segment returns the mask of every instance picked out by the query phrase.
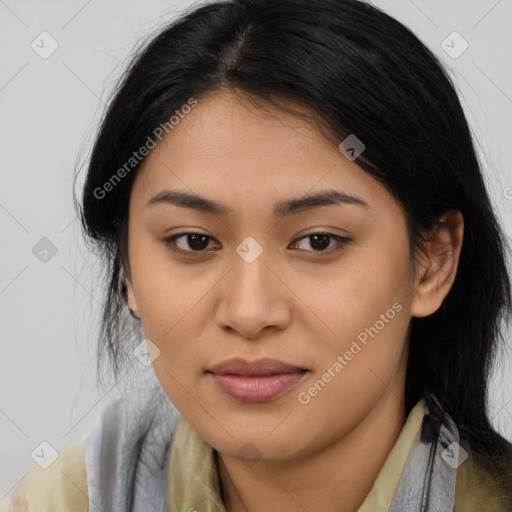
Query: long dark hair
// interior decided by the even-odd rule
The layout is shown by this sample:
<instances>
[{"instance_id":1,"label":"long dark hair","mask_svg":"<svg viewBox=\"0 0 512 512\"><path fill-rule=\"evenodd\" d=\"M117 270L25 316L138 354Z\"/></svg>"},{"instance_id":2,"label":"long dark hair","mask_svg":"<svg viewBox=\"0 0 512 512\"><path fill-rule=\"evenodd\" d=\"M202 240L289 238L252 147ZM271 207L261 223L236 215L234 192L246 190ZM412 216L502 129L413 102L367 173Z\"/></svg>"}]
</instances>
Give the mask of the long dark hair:
<instances>
[{"instance_id":1,"label":"long dark hair","mask_svg":"<svg viewBox=\"0 0 512 512\"><path fill-rule=\"evenodd\" d=\"M373 6L357 0L236 0L211 2L191 8L139 49L120 81L104 117L92 151L81 204L77 205L84 232L105 260L108 279L99 344L99 355L108 354L114 375L118 376L126 331L136 322L127 315L126 292L123 269L130 275L126 251L128 206L132 184L140 163L128 169L125 164L140 147L184 105L215 91L229 91L300 115L291 105L298 104L324 123L327 133L337 145L352 133L367 146L357 164L386 187L405 209L412 257L425 249L425 234L438 223L439 215L452 208L461 211L465 222L464 240L455 282L439 310L428 317L411 319L410 348L405 394L407 411L421 398L442 422L447 411L472 451L493 466L503 469L510 458L510 444L493 430L488 416L487 403L490 373L512 311L511 288L506 259L508 247L485 186L468 124L450 76L431 51L405 26ZM106 198L98 192L123 165L126 172L110 188ZM439 408L429 395L434 394L443 406Z\"/></svg>"}]
</instances>

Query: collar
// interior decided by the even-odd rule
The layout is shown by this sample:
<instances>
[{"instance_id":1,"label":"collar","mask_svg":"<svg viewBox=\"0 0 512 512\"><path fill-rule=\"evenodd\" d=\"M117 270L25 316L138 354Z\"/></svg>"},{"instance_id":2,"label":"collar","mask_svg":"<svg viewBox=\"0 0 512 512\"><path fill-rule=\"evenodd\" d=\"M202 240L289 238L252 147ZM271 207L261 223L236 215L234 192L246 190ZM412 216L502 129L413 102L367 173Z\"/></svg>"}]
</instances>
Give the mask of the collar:
<instances>
[{"instance_id":1,"label":"collar","mask_svg":"<svg viewBox=\"0 0 512 512\"><path fill-rule=\"evenodd\" d=\"M191 512L200 510L206 512L226 512L222 499L220 482L214 449L196 433L184 418L180 417L176 432L169 463L169 480L167 488L165 512L180 510ZM385 461L369 493L357 512L389 512L399 482L411 448L423 422L425 405L423 398L411 410L401 431L393 447Z\"/></svg>"}]
</instances>

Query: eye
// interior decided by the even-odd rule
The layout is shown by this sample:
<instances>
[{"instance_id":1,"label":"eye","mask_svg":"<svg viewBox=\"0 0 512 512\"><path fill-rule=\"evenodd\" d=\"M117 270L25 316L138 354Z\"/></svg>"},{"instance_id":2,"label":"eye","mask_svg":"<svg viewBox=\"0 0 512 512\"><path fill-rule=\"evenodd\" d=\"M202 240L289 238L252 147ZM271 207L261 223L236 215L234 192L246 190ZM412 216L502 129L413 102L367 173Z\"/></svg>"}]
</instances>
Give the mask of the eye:
<instances>
[{"instance_id":1,"label":"eye","mask_svg":"<svg viewBox=\"0 0 512 512\"><path fill-rule=\"evenodd\" d=\"M165 244L171 251L189 256L192 253L203 253L208 246L209 241L214 239L201 233L190 232L177 234L163 240Z\"/></svg>"},{"instance_id":2,"label":"eye","mask_svg":"<svg viewBox=\"0 0 512 512\"><path fill-rule=\"evenodd\" d=\"M201 233L191 232L187 232L174 235L163 240L166 246L172 251L182 255L191 256L195 253L198 255L204 254L211 251L206 251L210 241L215 239ZM303 240L309 239L309 243L314 251L305 250L311 252L322 252L329 253L334 252L350 242L349 238L325 232L318 232L314 233L310 233L300 238L291 245L291 247L295 246ZM330 247L332 241L335 241L334 245Z\"/></svg>"},{"instance_id":3,"label":"eye","mask_svg":"<svg viewBox=\"0 0 512 512\"><path fill-rule=\"evenodd\" d=\"M293 245L297 245L297 243L303 240L309 239L310 248L311 246L314 250L308 252L325 252L330 253L340 249L350 241L350 238L344 237L330 233L322 232L317 232L315 233L311 233L297 240ZM329 248L330 243L334 240L336 242L333 246Z\"/></svg>"}]
</instances>

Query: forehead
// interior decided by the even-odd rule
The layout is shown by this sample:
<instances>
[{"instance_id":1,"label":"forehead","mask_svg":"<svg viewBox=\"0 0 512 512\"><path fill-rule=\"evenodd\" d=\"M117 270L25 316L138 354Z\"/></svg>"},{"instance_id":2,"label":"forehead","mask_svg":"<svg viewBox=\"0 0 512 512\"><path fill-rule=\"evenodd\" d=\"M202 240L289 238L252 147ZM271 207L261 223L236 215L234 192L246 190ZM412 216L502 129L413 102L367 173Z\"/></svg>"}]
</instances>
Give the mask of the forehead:
<instances>
[{"instance_id":1,"label":"forehead","mask_svg":"<svg viewBox=\"0 0 512 512\"><path fill-rule=\"evenodd\" d=\"M297 116L269 106L266 110L230 94L217 94L197 101L197 105L176 124L149 153L139 171L132 194L147 199L167 188L207 196L224 197L227 203L231 202L234 195L242 200L242 204L256 200L263 204L268 197L290 198L326 189L341 189L346 193L364 197L369 202L388 200L388 194L378 182L340 152L336 144L327 139L314 120Z\"/></svg>"}]
</instances>

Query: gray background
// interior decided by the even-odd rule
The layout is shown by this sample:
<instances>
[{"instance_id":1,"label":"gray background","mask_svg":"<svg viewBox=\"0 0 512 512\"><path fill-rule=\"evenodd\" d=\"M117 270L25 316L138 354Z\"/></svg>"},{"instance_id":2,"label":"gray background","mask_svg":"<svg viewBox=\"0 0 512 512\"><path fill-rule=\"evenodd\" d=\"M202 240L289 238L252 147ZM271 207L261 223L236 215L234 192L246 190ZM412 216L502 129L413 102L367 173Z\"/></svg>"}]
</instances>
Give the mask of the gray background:
<instances>
[{"instance_id":1,"label":"gray background","mask_svg":"<svg viewBox=\"0 0 512 512\"><path fill-rule=\"evenodd\" d=\"M0 370L0 501L34 464L31 454L44 440L58 450L83 436L104 408L118 395L116 388L99 393L95 380L95 323L103 296L94 276L98 274L98 261L84 247L72 204L73 171L81 146L86 153L112 87L138 40L161 26L192 2L153 0L147 2L112 0L69 1L0 0L0 141L0 223L2 246L0 253L0 312L2 336ZM512 232L512 156L511 132L512 104L511 0L451 1L435 0L372 1L407 25L444 61L454 79L474 133L491 195L509 237ZM509 351L502 355L492 382L492 422L499 432L512 441L512 358ZM440 45L455 30L470 44L463 54L453 59ZM32 41L42 46L40 35L45 30L59 43L56 51L45 60L31 48ZM56 255L49 252L44 263L31 250L45 236L57 249ZM452 53L461 49L460 41L448 38ZM52 48L47 38L41 51Z\"/></svg>"}]
</instances>

